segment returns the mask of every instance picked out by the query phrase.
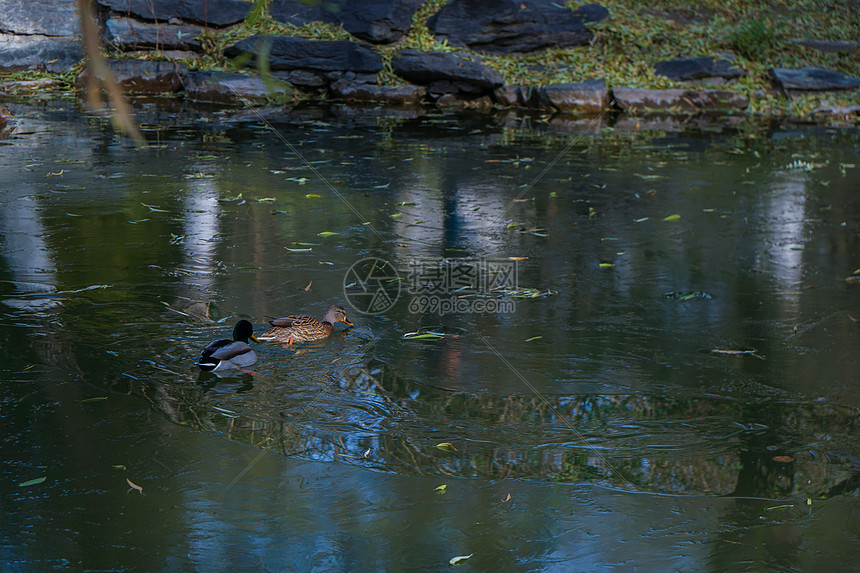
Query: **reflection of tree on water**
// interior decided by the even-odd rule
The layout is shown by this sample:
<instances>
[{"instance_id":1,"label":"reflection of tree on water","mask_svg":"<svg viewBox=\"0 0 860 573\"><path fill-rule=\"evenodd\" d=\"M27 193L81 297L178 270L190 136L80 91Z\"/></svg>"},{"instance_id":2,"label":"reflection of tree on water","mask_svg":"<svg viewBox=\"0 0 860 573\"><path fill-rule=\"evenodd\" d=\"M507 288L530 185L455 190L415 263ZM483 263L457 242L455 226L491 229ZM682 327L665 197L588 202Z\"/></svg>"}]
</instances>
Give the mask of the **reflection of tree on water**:
<instances>
[{"instance_id":1,"label":"reflection of tree on water","mask_svg":"<svg viewBox=\"0 0 860 573\"><path fill-rule=\"evenodd\" d=\"M500 395L460 393L410 380L384 362L372 359L348 366L344 371L330 370L307 380L288 397L262 388L266 383L255 379L255 391L241 394L212 392L196 383L168 397L170 414L175 421L224 434L230 439L290 456L326 461L338 461L389 472L489 478L520 478L566 482L598 481L628 489L687 494L698 493L757 497L824 496L857 491L858 471L852 461L827 458L821 445L807 443L811 436L830 435L830 447L850 451L852 430L857 422L857 412L827 404L762 404L751 406L724 399L615 395ZM451 442L457 450L449 453L435 446L442 442ZM819 450L820 455L811 459L808 450Z\"/></svg>"}]
</instances>

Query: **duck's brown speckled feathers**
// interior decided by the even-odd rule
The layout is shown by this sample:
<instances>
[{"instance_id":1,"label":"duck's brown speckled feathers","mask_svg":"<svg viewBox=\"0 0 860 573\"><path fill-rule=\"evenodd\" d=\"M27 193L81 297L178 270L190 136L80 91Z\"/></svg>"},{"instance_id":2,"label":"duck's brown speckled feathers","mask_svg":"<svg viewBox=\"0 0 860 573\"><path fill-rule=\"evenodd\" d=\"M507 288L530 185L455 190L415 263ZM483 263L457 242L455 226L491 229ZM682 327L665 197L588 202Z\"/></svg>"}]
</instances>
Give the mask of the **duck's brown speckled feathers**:
<instances>
[{"instance_id":1,"label":"duck's brown speckled feathers","mask_svg":"<svg viewBox=\"0 0 860 573\"><path fill-rule=\"evenodd\" d=\"M333 305L327 311L325 315L321 320L305 315L291 315L270 320L271 328L258 337L261 340L271 340L291 344L295 342L307 342L327 338L333 331L335 322L342 322L350 326L354 325L347 318L345 310L341 305Z\"/></svg>"}]
</instances>

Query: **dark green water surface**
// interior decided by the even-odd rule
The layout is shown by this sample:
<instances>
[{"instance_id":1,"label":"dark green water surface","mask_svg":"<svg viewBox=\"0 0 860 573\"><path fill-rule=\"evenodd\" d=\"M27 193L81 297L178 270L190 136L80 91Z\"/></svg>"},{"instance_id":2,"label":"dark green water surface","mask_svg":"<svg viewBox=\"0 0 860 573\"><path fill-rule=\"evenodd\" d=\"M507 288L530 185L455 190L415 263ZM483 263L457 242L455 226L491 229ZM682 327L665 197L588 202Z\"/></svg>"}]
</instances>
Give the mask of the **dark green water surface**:
<instances>
[{"instance_id":1,"label":"dark green water surface","mask_svg":"<svg viewBox=\"0 0 860 573\"><path fill-rule=\"evenodd\" d=\"M391 114L344 108L228 112L139 102L136 108L152 147L138 151L113 134L104 119L84 114L72 103L19 104L0 148L0 570L133 571L446 571L451 557L472 555L458 571L851 571L860 559L860 138L857 128L780 124L645 121L555 122L536 117ZM261 331L268 317L298 312L319 316L336 302L345 305L353 327L306 345L259 344L253 372L217 377L193 366L200 349L246 317ZM372 257L390 263L388 279L356 283L358 262ZM362 292L400 296L371 313ZM411 332L439 332L443 337L403 338Z\"/></svg>"}]
</instances>

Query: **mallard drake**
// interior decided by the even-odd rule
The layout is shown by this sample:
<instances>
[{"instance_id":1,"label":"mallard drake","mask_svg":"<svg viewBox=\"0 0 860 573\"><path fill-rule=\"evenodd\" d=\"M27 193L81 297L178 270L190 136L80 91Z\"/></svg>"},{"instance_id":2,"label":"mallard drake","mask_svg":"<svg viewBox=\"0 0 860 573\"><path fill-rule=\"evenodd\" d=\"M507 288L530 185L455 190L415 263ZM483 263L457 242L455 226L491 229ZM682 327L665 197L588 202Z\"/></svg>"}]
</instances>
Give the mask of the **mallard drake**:
<instances>
[{"instance_id":1,"label":"mallard drake","mask_svg":"<svg viewBox=\"0 0 860 573\"><path fill-rule=\"evenodd\" d=\"M213 341L203 349L197 363L200 369L209 372L241 369L253 365L257 360L257 355L248 343L249 339L259 343L258 339L253 333L253 325L248 321L243 319L237 322L233 331L232 339L221 339Z\"/></svg>"},{"instance_id":2,"label":"mallard drake","mask_svg":"<svg viewBox=\"0 0 860 573\"><path fill-rule=\"evenodd\" d=\"M271 340L291 344L295 342L304 342L325 339L333 332L335 323L342 322L353 327L353 323L349 322L344 308L339 305L333 305L326 312L322 320L303 315L291 315L270 320L271 328L259 336L259 340Z\"/></svg>"},{"instance_id":3,"label":"mallard drake","mask_svg":"<svg viewBox=\"0 0 860 573\"><path fill-rule=\"evenodd\" d=\"M15 117L15 116L10 109L6 104L0 105L0 130L6 125L7 121L7 117Z\"/></svg>"}]
</instances>

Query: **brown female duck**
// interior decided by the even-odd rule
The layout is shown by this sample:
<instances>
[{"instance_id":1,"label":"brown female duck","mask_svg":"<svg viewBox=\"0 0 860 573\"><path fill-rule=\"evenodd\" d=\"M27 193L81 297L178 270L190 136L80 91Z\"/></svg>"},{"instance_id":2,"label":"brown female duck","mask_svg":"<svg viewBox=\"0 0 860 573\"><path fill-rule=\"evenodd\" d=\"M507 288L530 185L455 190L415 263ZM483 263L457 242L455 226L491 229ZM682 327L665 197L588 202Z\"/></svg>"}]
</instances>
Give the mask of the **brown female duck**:
<instances>
[{"instance_id":1,"label":"brown female duck","mask_svg":"<svg viewBox=\"0 0 860 573\"><path fill-rule=\"evenodd\" d=\"M259 336L259 340L270 340L292 344L296 342L307 342L326 338L333 332L335 323L340 322L353 326L348 320L344 308L339 305L333 305L327 311L321 321L306 315L291 315L270 320L271 328Z\"/></svg>"},{"instance_id":2,"label":"brown female duck","mask_svg":"<svg viewBox=\"0 0 860 573\"><path fill-rule=\"evenodd\" d=\"M15 116L10 109L5 103L0 106L0 129L6 126L7 121L7 117L15 117Z\"/></svg>"}]
</instances>

